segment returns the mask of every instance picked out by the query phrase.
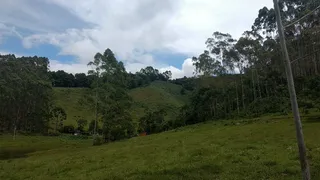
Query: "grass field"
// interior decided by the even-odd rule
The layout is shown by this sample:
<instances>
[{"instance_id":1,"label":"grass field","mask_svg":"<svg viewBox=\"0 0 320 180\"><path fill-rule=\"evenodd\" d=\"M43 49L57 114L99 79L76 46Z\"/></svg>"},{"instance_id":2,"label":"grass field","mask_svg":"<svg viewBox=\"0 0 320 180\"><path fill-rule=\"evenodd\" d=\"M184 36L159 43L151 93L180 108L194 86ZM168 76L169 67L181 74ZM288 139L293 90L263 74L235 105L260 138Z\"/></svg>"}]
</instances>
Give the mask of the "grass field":
<instances>
[{"instance_id":1,"label":"grass field","mask_svg":"<svg viewBox=\"0 0 320 180\"><path fill-rule=\"evenodd\" d=\"M263 117L265 118L237 121L209 122L208 123L185 127L177 130L143 137L138 137L123 141L94 147L89 140L78 140L65 137L28 137L20 136L15 142L9 136L1 136L1 151L20 149L34 149L30 153L16 158L0 160L0 179L49 179L159 179L255 179L267 179L282 180L301 179L299 161L297 150L294 125L292 118L282 117ZM305 137L312 173L312 180L320 179L320 123L319 116L305 117L303 121Z\"/></svg>"},{"instance_id":2,"label":"grass field","mask_svg":"<svg viewBox=\"0 0 320 180\"><path fill-rule=\"evenodd\" d=\"M136 88L131 90L129 94L133 99L134 103L131 112L133 119L137 120L144 115L146 109L155 110L163 109L166 110L167 114L166 118L169 119L175 118L177 112L179 112L179 108L187 103L188 99L188 95L181 95L180 93L182 86L166 82L160 81L156 81L145 87Z\"/></svg>"},{"instance_id":3,"label":"grass field","mask_svg":"<svg viewBox=\"0 0 320 180\"><path fill-rule=\"evenodd\" d=\"M88 93L89 89L83 88L54 88L54 101L56 105L61 107L65 110L67 114L67 118L65 122L64 121L64 125L72 125L77 126L76 119L77 121L78 117L83 118L89 122L94 119L94 112L91 112L86 108L80 106L79 101L84 95L86 93Z\"/></svg>"}]
</instances>

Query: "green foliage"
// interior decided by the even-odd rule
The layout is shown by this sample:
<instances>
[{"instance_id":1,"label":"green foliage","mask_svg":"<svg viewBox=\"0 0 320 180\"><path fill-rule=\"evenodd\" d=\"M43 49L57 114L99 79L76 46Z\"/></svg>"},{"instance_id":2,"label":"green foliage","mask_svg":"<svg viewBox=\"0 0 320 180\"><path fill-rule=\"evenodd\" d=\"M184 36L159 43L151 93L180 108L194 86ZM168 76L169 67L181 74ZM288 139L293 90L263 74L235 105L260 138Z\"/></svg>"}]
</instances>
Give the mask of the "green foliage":
<instances>
[{"instance_id":1,"label":"green foliage","mask_svg":"<svg viewBox=\"0 0 320 180\"><path fill-rule=\"evenodd\" d=\"M53 71L49 72L49 75L52 82L52 86L55 87L90 87L93 81L93 76L91 75L87 75L84 73L77 73L74 75L70 73L68 73L62 70L57 70L59 71Z\"/></svg>"},{"instance_id":2,"label":"green foliage","mask_svg":"<svg viewBox=\"0 0 320 180\"><path fill-rule=\"evenodd\" d=\"M87 99L87 102L94 102L94 105L96 113L96 117L100 117L102 121L102 131L106 141L111 141L118 140L131 137L135 135L135 129L131 118L129 114L128 109L130 109L132 102L130 97L127 93L127 77L128 77L123 64L121 61L117 61L113 53L110 49L106 49L103 54L99 53L96 54L93 61L87 64L93 66L93 70L90 70L88 73L95 76L95 82L93 85L95 93L91 93Z\"/></svg>"},{"instance_id":3,"label":"green foliage","mask_svg":"<svg viewBox=\"0 0 320 180\"><path fill-rule=\"evenodd\" d=\"M160 73L158 69L155 69L151 66L147 66L149 67L143 68L140 71L135 73L135 74L130 73L128 74L128 78L127 87L130 89L146 86L155 81L169 81L167 80L171 79L172 75L171 71L166 71L162 73Z\"/></svg>"},{"instance_id":4,"label":"green foliage","mask_svg":"<svg viewBox=\"0 0 320 180\"><path fill-rule=\"evenodd\" d=\"M0 110L0 126L2 131L11 131L20 130L28 132L46 132L49 125L50 112L49 111L51 103L51 97L52 93L51 84L48 75L48 66L49 62L47 58L39 57L25 57L17 58L13 55L0 55Z\"/></svg>"},{"instance_id":5,"label":"green foliage","mask_svg":"<svg viewBox=\"0 0 320 180\"><path fill-rule=\"evenodd\" d=\"M245 112L248 116L252 116L256 117L260 116L264 114L281 112L285 112L290 111L291 106L288 98L278 97L279 98L273 97L268 97L270 98L266 98L258 99L255 101L249 104L246 108Z\"/></svg>"},{"instance_id":6,"label":"green foliage","mask_svg":"<svg viewBox=\"0 0 320 180\"><path fill-rule=\"evenodd\" d=\"M145 132L148 134L158 133L163 131L168 130L168 128L164 118L165 114L165 111L163 110L153 111L155 112L150 111L146 112L146 114L142 117L140 118L139 123L139 132Z\"/></svg>"},{"instance_id":7,"label":"green foliage","mask_svg":"<svg viewBox=\"0 0 320 180\"><path fill-rule=\"evenodd\" d=\"M63 122L66 120L67 116L67 115L63 108L59 107L54 107L51 111L51 115L55 129L55 133L56 132L62 129L63 127Z\"/></svg>"}]
</instances>

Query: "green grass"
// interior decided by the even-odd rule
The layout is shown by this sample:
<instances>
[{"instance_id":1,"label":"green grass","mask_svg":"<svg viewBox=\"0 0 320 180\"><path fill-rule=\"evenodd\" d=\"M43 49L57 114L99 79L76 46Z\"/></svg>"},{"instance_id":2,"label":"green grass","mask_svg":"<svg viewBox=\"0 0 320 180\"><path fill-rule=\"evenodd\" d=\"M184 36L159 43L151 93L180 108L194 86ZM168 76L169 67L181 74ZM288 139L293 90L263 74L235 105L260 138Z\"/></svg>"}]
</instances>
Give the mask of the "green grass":
<instances>
[{"instance_id":1,"label":"green grass","mask_svg":"<svg viewBox=\"0 0 320 180\"><path fill-rule=\"evenodd\" d=\"M86 119L89 122L94 119L94 113L88 110L88 108L81 107L79 103L79 100L83 97L85 93L88 93L89 89L83 88L54 88L54 101L56 105L61 107L66 111L67 115L67 119L64 123L64 125L72 125L77 126L76 119L77 121L78 117Z\"/></svg>"},{"instance_id":2,"label":"green grass","mask_svg":"<svg viewBox=\"0 0 320 180\"><path fill-rule=\"evenodd\" d=\"M24 149L28 147L39 148L40 150L20 158L0 160L0 179L101 179L203 179L265 179L284 180L301 179L299 161L295 136L295 130L292 118L282 117L265 117L250 120L234 121L210 122L182 128L173 131L142 137L138 137L123 141L95 147L91 146L90 140L61 140L61 137L52 138L42 137L33 139L37 137L20 137L15 141L6 136L1 139L1 150L10 148L20 147ZM312 179L320 179L320 130L320 124L319 115L311 118L305 117L303 122L305 138L312 172ZM51 145L50 150L41 149L47 145Z\"/></svg>"},{"instance_id":3,"label":"green grass","mask_svg":"<svg viewBox=\"0 0 320 180\"><path fill-rule=\"evenodd\" d=\"M180 93L182 86L166 82L160 81L156 81L147 86L134 89L129 92L130 95L133 99L135 103L132 109L132 115L134 119L138 119L143 116L145 109L157 110L161 109L165 109L168 114L166 118L174 118L177 112L179 112L179 108L187 103L188 97L187 95L181 95Z\"/></svg>"}]
</instances>

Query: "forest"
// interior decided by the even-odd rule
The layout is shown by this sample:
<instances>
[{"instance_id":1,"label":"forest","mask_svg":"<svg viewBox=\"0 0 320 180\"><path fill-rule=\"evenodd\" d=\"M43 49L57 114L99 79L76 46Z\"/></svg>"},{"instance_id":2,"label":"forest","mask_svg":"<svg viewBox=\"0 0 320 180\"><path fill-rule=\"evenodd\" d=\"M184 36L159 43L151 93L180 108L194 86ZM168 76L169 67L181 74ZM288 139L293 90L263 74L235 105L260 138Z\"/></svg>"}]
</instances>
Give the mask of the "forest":
<instances>
[{"instance_id":1,"label":"forest","mask_svg":"<svg viewBox=\"0 0 320 180\"><path fill-rule=\"evenodd\" d=\"M124 63L116 59L114 52L109 48L102 52L98 52L88 64L92 69L87 74L83 73L72 74L62 71L49 71L49 58L41 57L16 57L12 54L0 56L0 127L1 133L23 133L27 134L38 133L45 135L57 135L61 133L70 133L76 130L89 134L98 134L107 142L134 137L141 133L153 134L200 122L255 117L271 113L289 114L291 109L279 38L276 31L275 13L273 9L262 8L254 22L250 30L244 32L240 39L234 39L230 34L222 32L214 32L205 43L207 48L203 53L192 59L196 72L193 77L186 77L174 80L170 71L161 72L151 66L146 67L135 73L126 72ZM307 1L296 1L284 0L280 3L283 16L283 23L287 25L285 31L298 98L301 113L307 114L312 110L320 110L320 78L319 74L320 66L320 17L319 9L301 20L296 21L317 7ZM130 90L147 86L154 81L161 81L182 86L180 93L189 99L176 113L174 117L166 118L168 113L165 108L151 109L146 109L139 119L133 119L130 112L136 104L128 93ZM82 119L77 120L78 127L67 126L62 124L68 115L64 109L53 103L53 90L58 87L73 88L89 88L88 92L79 102L90 106L95 118L86 120Z\"/></svg>"}]
</instances>

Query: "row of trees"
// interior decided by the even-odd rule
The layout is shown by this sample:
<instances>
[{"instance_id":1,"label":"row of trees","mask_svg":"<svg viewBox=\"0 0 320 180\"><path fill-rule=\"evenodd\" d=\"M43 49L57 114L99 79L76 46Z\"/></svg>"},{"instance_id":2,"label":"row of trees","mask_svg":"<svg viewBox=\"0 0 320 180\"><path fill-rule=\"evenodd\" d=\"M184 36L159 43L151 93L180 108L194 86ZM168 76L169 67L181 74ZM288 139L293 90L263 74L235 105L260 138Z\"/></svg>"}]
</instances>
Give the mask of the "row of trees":
<instances>
[{"instance_id":1,"label":"row of trees","mask_svg":"<svg viewBox=\"0 0 320 180\"><path fill-rule=\"evenodd\" d=\"M90 75L86 75L85 73L77 73L74 75L70 73L68 73L62 70L57 70L59 71L53 71L49 72L49 76L52 82L52 86L55 87L90 87L91 83L92 84L94 77Z\"/></svg>"},{"instance_id":2,"label":"row of trees","mask_svg":"<svg viewBox=\"0 0 320 180\"><path fill-rule=\"evenodd\" d=\"M162 73L160 73L158 69L156 69L151 66L147 66L146 68L142 68L140 71L135 73L136 74L129 73L128 76L128 88L131 89L143 86L149 85L151 82L159 80L160 81L167 81L171 79L172 75L171 71L166 71Z\"/></svg>"},{"instance_id":3,"label":"row of trees","mask_svg":"<svg viewBox=\"0 0 320 180\"><path fill-rule=\"evenodd\" d=\"M49 72L49 76L52 82L52 86L55 87L85 87L89 88L90 87L94 80L94 76L89 74L89 75L84 74L86 73L76 73L74 76L72 73L68 73L62 70L57 70L59 71L53 71ZM158 69L156 69L151 66L147 66L146 68L142 68L139 72L133 73L128 73L128 77L127 86L130 90L131 89L144 86L149 84L152 82L157 80L162 81L167 81L171 78L172 74L170 71L166 71L162 73L160 73Z\"/></svg>"},{"instance_id":4,"label":"row of trees","mask_svg":"<svg viewBox=\"0 0 320 180\"><path fill-rule=\"evenodd\" d=\"M208 38L206 42L207 48L199 57L194 57L193 61L196 68L196 72L200 78L198 82L199 87L194 93L189 104L182 108L180 116L187 124L191 124L211 119L216 119L246 116L256 116L267 113L281 112L286 113L290 106L286 80L285 76L279 39L278 35L274 36L276 32L275 10L264 8L259 11L258 17L255 21L250 31L246 31L238 40L232 38L230 34L218 32L214 32L212 37ZM319 106L319 75L318 73L320 57L319 51L320 47L320 41L319 20L320 14L319 10L314 12L306 18L296 22L296 20L302 17L316 7L314 1L304 1L300 0L296 1L283 0L280 2L283 18L287 24L295 22L293 25L287 26L286 32L287 44L289 48L292 61L293 70L299 101L303 109ZM211 80L215 78L215 84L203 83ZM224 79L219 83L219 79Z\"/></svg>"}]
</instances>

